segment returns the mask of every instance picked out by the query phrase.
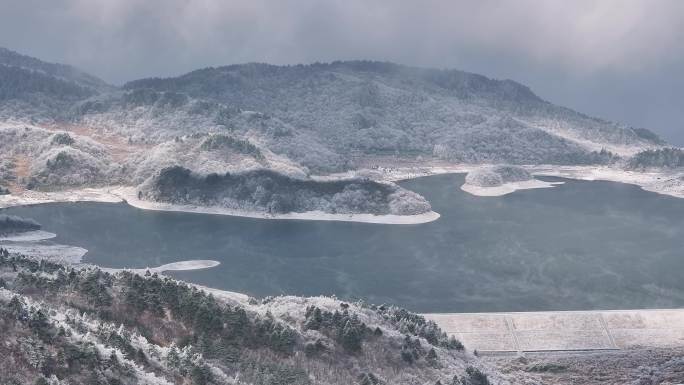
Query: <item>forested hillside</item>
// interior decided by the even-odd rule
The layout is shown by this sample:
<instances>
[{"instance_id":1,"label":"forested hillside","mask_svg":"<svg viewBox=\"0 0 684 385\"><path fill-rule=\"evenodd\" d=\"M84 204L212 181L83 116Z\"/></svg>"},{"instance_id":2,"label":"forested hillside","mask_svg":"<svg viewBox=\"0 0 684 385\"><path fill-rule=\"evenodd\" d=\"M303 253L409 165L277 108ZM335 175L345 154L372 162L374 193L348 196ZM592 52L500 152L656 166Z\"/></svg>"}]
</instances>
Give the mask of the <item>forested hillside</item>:
<instances>
[{"instance_id":1,"label":"forested hillside","mask_svg":"<svg viewBox=\"0 0 684 385\"><path fill-rule=\"evenodd\" d=\"M114 89L103 81L70 66L61 64L47 63L0 47L0 118L9 119L19 117L28 118L32 120L41 120L64 119L68 116L67 111L71 109L75 103L96 95Z\"/></svg>"},{"instance_id":2,"label":"forested hillside","mask_svg":"<svg viewBox=\"0 0 684 385\"><path fill-rule=\"evenodd\" d=\"M639 153L630 159L629 166L634 169L640 169L667 168L671 169L684 167L684 151L678 148L661 148L663 149L651 150L647 150Z\"/></svg>"},{"instance_id":3,"label":"forested hillside","mask_svg":"<svg viewBox=\"0 0 684 385\"><path fill-rule=\"evenodd\" d=\"M345 303L333 298L278 297L243 301L223 296L215 296L187 284L154 274L143 276L124 271L112 275L94 268L79 269L8 253L0 248L0 331L3 341L0 345L0 384L310 384L487 384L486 368L457 341L446 336L436 325L420 316L396 307Z\"/></svg>"},{"instance_id":4,"label":"forested hillside","mask_svg":"<svg viewBox=\"0 0 684 385\"><path fill-rule=\"evenodd\" d=\"M367 213L379 215L411 215L429 212L431 208L429 203L421 196L397 186L376 182L366 179L355 179L335 181L316 181L294 178L264 170L230 174L210 174L206 176L196 175L181 167L172 167L163 170L143 185L139 196L152 201L207 206L214 206L275 214L295 212L320 211L335 214L350 214Z\"/></svg>"},{"instance_id":5,"label":"forested hillside","mask_svg":"<svg viewBox=\"0 0 684 385\"><path fill-rule=\"evenodd\" d=\"M433 155L452 160L478 163L490 161L521 163L593 163L589 153L604 146L628 147L656 143L658 138L644 131L632 129L590 117L543 101L528 88L510 80L495 80L479 75L453 70L421 69L380 62L355 61L281 67L262 64L237 65L199 70L176 78L139 80L125 84L124 89L134 93L147 89L159 92L181 92L194 98L211 100L242 110L258 111L264 114L261 124L269 127L274 119L306 132L337 153ZM586 146L586 140L600 146L593 149Z\"/></svg>"}]
</instances>

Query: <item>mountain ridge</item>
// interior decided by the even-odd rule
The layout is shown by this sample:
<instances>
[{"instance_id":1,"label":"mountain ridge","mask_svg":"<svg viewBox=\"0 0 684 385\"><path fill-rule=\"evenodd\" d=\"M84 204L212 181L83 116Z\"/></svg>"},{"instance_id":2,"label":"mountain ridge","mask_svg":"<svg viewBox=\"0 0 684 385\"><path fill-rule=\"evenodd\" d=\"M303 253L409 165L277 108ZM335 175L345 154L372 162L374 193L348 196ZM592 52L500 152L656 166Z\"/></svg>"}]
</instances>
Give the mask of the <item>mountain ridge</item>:
<instances>
[{"instance_id":1,"label":"mountain ridge","mask_svg":"<svg viewBox=\"0 0 684 385\"><path fill-rule=\"evenodd\" d=\"M0 120L5 122L0 130L0 150L7 154L0 159L0 186L10 186L14 192L30 189L81 188L120 184L132 187L151 186L161 170L178 166L201 178L214 174L239 173L262 169L297 178L358 171L381 164L438 164L591 165L624 168L634 154L662 148L665 143L654 133L594 118L543 100L528 87L511 80L498 80L460 70L420 68L385 62L362 60L280 66L261 63L236 64L195 70L176 77L137 79L117 88L66 65L47 63L6 50L0 50L0 74L16 81L7 83L0 99ZM145 197L160 195L148 188ZM206 146L208 140L218 145Z\"/></svg>"},{"instance_id":2,"label":"mountain ridge","mask_svg":"<svg viewBox=\"0 0 684 385\"><path fill-rule=\"evenodd\" d=\"M36 58L13 51L4 47L0 47L0 64L39 71L50 75L64 78L79 82L84 85L89 85L90 87L109 88L113 87L101 79L82 70L67 64L46 62Z\"/></svg>"},{"instance_id":3,"label":"mountain ridge","mask_svg":"<svg viewBox=\"0 0 684 385\"><path fill-rule=\"evenodd\" d=\"M255 83L264 78L272 78L283 73L289 75L270 88L275 88L289 82L302 82L296 75L306 75L310 77L324 71L337 71L343 73L365 73L369 74L399 76L399 81L405 85L413 86L415 81L422 80L438 89L453 92L452 96L462 99L493 97L501 101L520 103L522 101L537 104L537 107L550 106L558 108L562 111L601 123L614 124L606 120L589 116L565 107L555 105L539 97L527 86L510 79L495 79L479 74L453 69L442 69L408 66L385 61L359 60L339 60L325 63L317 62L309 64L277 65L255 62L201 68L178 76L141 78L126 82L120 87L113 86L94 76L72 66L58 63L50 63L0 47L0 65L34 71L61 79L95 91L87 96L96 96L117 90L129 91L148 88L157 91L181 91L192 97L208 97L190 86L199 82L211 80L218 84L223 81L227 87L214 89L228 95L236 86L250 87L249 80ZM664 143L658 136L646 129L629 128L637 136L660 144ZM361 103L373 104L373 94L364 99L361 95ZM253 88L264 90L262 81Z\"/></svg>"}]
</instances>

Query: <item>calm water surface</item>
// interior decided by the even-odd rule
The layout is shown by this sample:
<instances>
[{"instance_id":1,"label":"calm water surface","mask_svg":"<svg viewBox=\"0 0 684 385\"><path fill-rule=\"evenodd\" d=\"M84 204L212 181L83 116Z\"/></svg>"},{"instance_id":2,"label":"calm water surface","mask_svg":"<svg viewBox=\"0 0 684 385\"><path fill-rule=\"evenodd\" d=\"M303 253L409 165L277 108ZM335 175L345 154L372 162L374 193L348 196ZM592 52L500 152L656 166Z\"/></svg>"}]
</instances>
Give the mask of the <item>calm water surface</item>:
<instances>
[{"instance_id":1,"label":"calm water surface","mask_svg":"<svg viewBox=\"0 0 684 385\"><path fill-rule=\"evenodd\" d=\"M57 233L56 242L88 248L85 260L105 267L143 267L190 259L216 259L223 264L210 270L173 273L175 277L209 286L261 296L280 294L314 295L333 294L346 299L364 298L367 302L399 304L415 311L508 311L610 308L645 308L684 306L684 200L642 191L637 187L618 183L571 181L553 189L527 190L501 197L474 197L459 190L464 175L438 175L406 181L400 184L427 197L442 218L432 223L416 225L394 225L309 221L280 221L197 214L144 211L122 204L76 203L13 208L3 211L37 219L46 230Z\"/></svg>"}]
</instances>

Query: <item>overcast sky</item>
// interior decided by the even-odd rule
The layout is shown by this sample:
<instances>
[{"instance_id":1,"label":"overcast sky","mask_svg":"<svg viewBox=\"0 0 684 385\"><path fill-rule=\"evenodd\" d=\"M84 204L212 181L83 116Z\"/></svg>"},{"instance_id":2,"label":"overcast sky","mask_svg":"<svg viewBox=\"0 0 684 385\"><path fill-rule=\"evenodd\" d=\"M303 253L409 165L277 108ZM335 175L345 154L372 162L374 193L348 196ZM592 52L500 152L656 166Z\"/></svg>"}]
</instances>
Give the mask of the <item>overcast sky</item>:
<instances>
[{"instance_id":1,"label":"overcast sky","mask_svg":"<svg viewBox=\"0 0 684 385\"><path fill-rule=\"evenodd\" d=\"M115 84L142 77L177 75L197 68L253 61L286 64L352 59L386 60L411 65L461 69L497 78L508 78L524 83L545 99L592 115L652 129L676 144L684 144L684 1L676 0L474 0L470 1L442 0L18 0L0 0L0 45L45 60L72 64Z\"/></svg>"}]
</instances>

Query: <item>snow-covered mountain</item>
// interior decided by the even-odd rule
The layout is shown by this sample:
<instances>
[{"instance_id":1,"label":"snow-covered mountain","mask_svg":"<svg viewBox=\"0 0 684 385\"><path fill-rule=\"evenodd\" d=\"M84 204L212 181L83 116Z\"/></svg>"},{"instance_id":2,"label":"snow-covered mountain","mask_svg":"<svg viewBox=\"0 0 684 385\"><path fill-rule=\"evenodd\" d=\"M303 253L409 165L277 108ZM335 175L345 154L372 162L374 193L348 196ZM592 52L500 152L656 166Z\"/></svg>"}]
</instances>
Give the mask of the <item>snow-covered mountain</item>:
<instances>
[{"instance_id":1,"label":"snow-covered mountain","mask_svg":"<svg viewBox=\"0 0 684 385\"><path fill-rule=\"evenodd\" d=\"M52 77L76 84L85 88L104 91L113 88L102 80L98 78L69 65L45 62L35 58L17 53L8 49L0 47L0 64L7 67L12 67L43 74Z\"/></svg>"},{"instance_id":2,"label":"snow-covered mountain","mask_svg":"<svg viewBox=\"0 0 684 385\"><path fill-rule=\"evenodd\" d=\"M141 79L117 88L70 66L47 63L0 48L0 152L0 187L49 189L110 184L140 185L168 167L180 166L200 175L267 169L298 178L370 167L377 164L484 163L583 165L616 163L644 150L663 148L664 143L654 133L601 120L546 102L523 85L510 80L496 80L463 71L413 68L385 62L355 61L289 66L250 64L201 69L178 77ZM217 140L224 145L207 147L205 142Z\"/></svg>"},{"instance_id":3,"label":"snow-covered mountain","mask_svg":"<svg viewBox=\"0 0 684 385\"><path fill-rule=\"evenodd\" d=\"M357 61L282 67L260 64L238 65L200 70L175 78L137 80L124 85L124 89L131 93L156 92L215 102L237 111L259 111L259 115L251 116L251 126L259 131L268 143L280 147L294 158L313 168L343 168L353 155L371 156L381 154L436 156L448 160L465 162L554 163L570 164L603 161L591 153L603 148L617 154L627 154L661 143L651 132L633 129L583 115L574 111L545 102L525 86L509 80L492 80L483 76L459 71L412 68L389 63ZM310 143L306 156L290 149L299 142L291 138L282 144L288 136L302 136L317 145L315 150L325 154L332 152L337 155L342 163L330 163L329 155L319 159L312 157ZM243 130L247 128L238 116L230 115L216 121L228 129Z\"/></svg>"},{"instance_id":4,"label":"snow-covered mountain","mask_svg":"<svg viewBox=\"0 0 684 385\"><path fill-rule=\"evenodd\" d=\"M0 47L0 117L7 119L18 116L23 118L36 119L64 118L64 112L76 102L102 92L110 91L114 88L103 81L95 77L68 65L49 63L5 49Z\"/></svg>"},{"instance_id":5,"label":"snow-covered mountain","mask_svg":"<svg viewBox=\"0 0 684 385\"><path fill-rule=\"evenodd\" d=\"M3 339L0 352L6 359L0 360L0 384L145 384L156 385L189 384L197 385L260 384L286 385L389 384L506 384L514 384L470 352L465 352L462 344L422 316L397 307L349 303L327 297L284 297L257 299L240 294L200 288L147 272L146 276L128 271L110 273L93 268L71 266L9 252L0 246L0 323Z\"/></svg>"}]
</instances>

